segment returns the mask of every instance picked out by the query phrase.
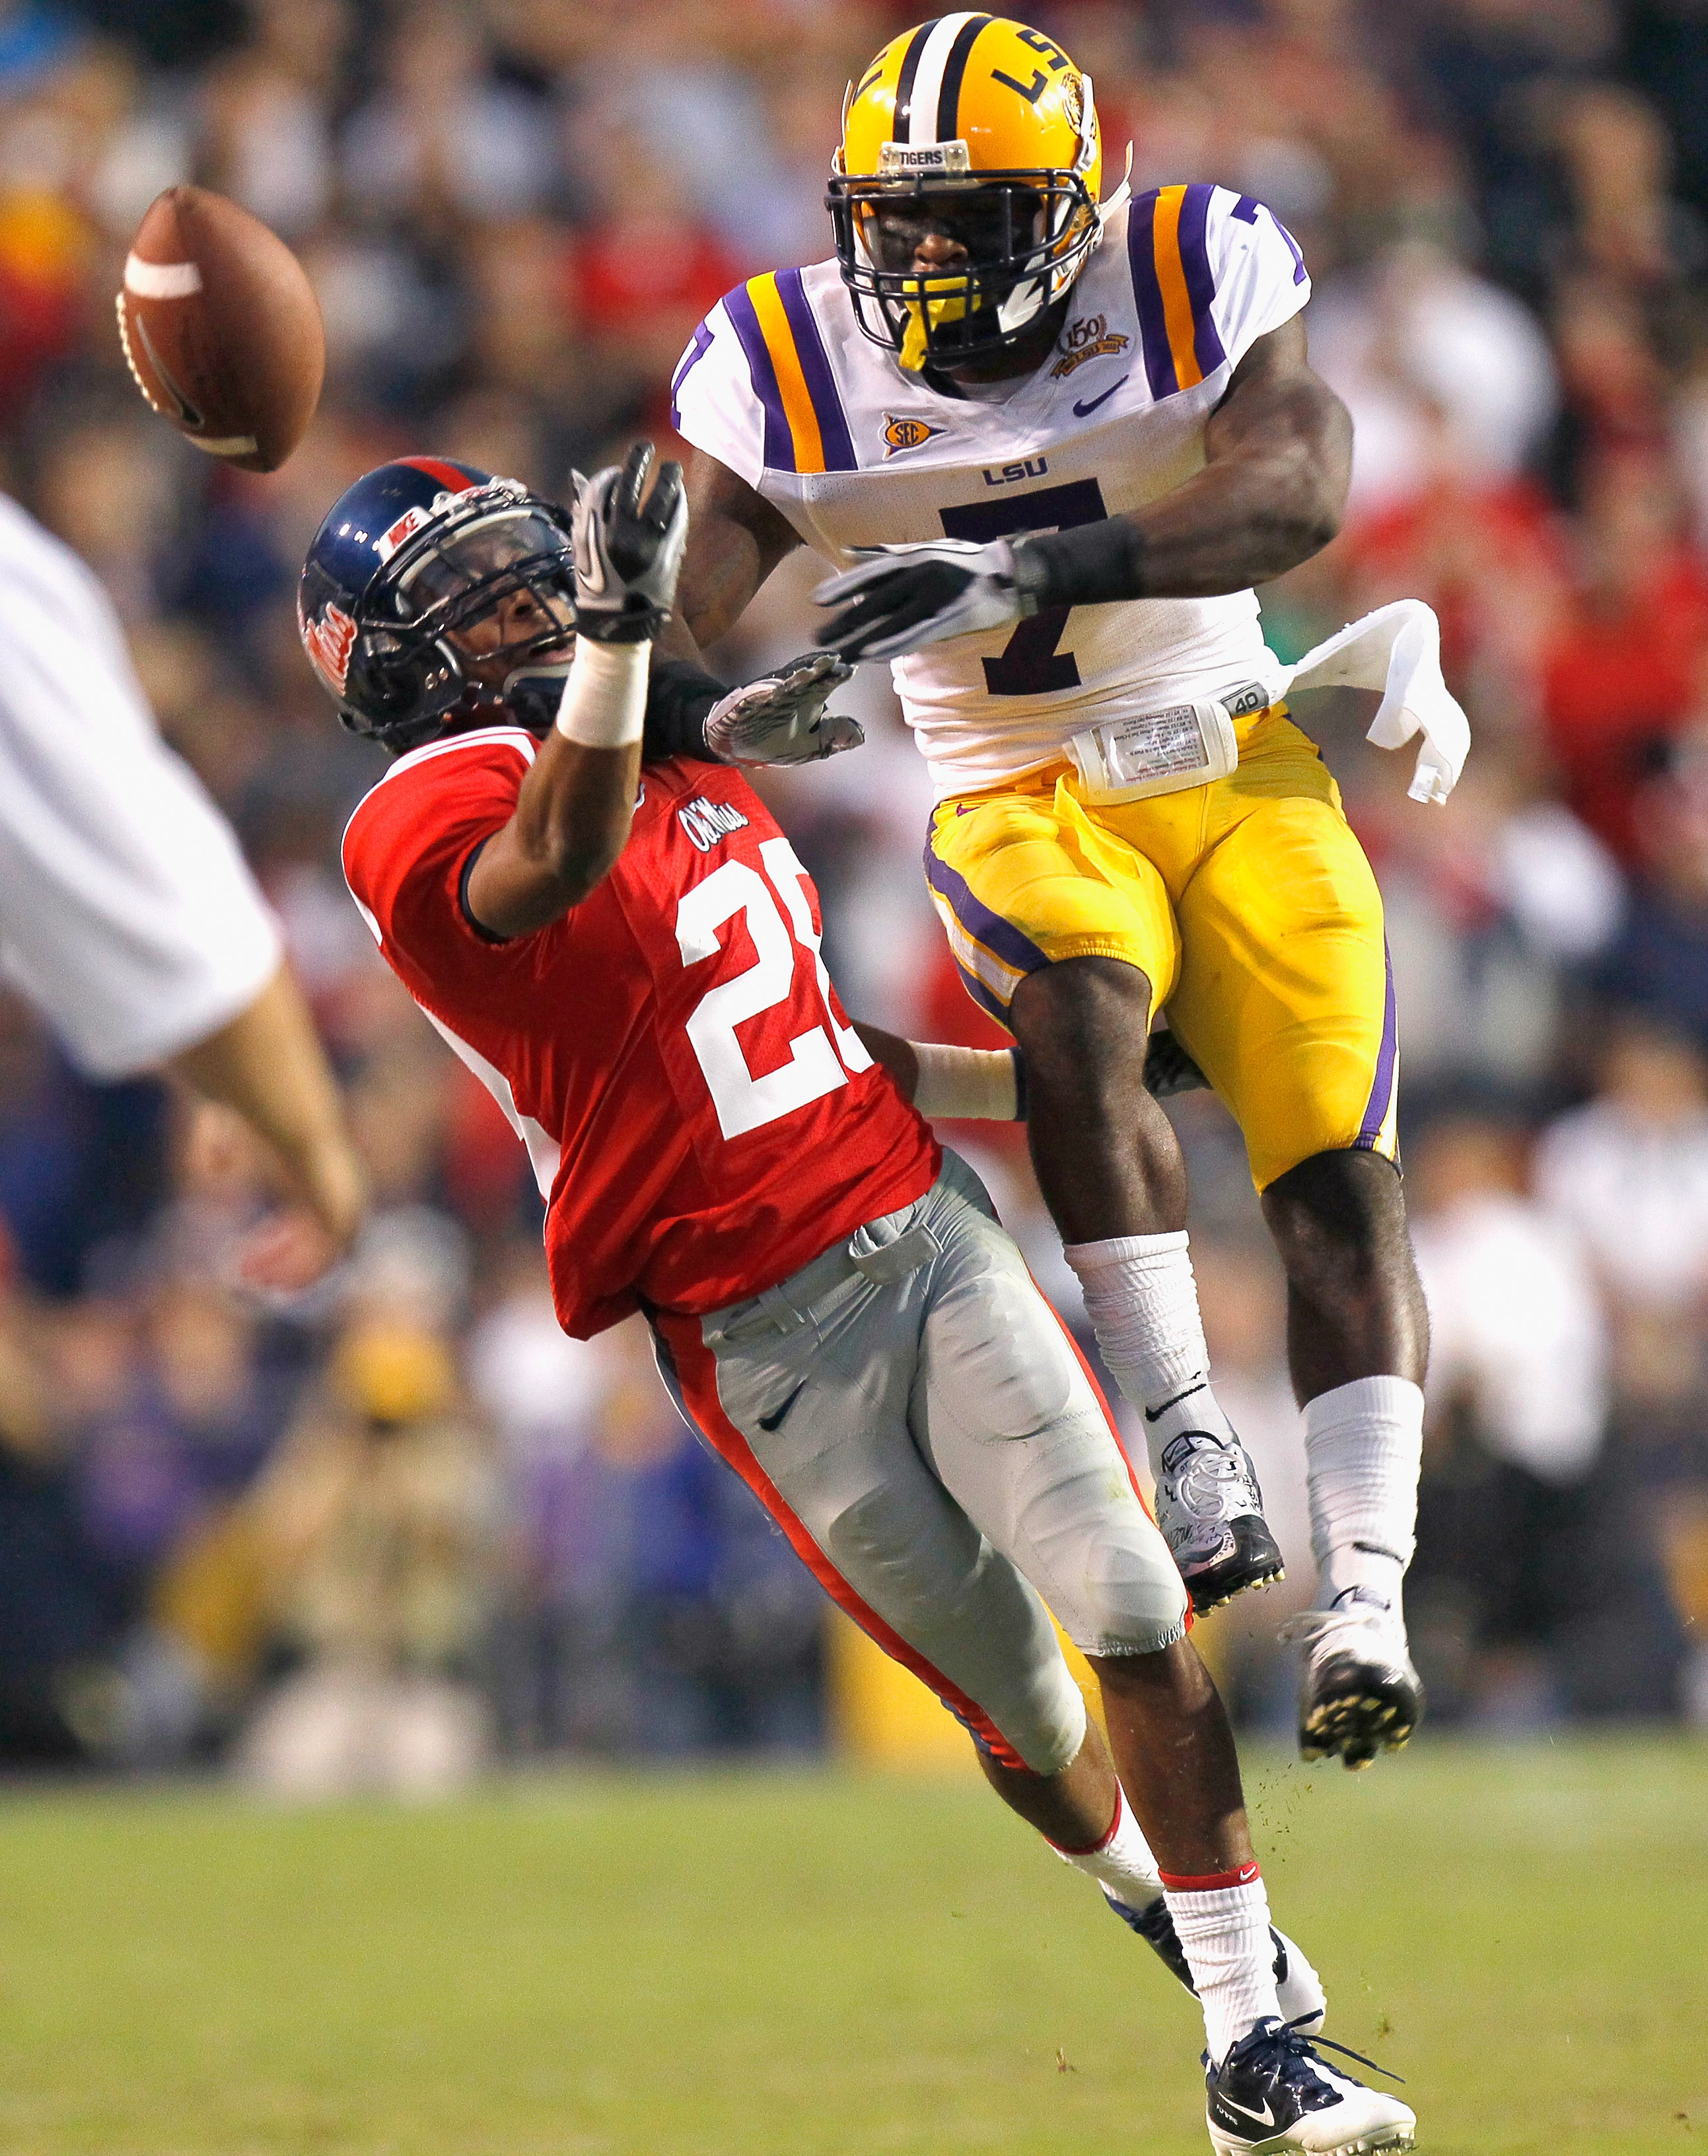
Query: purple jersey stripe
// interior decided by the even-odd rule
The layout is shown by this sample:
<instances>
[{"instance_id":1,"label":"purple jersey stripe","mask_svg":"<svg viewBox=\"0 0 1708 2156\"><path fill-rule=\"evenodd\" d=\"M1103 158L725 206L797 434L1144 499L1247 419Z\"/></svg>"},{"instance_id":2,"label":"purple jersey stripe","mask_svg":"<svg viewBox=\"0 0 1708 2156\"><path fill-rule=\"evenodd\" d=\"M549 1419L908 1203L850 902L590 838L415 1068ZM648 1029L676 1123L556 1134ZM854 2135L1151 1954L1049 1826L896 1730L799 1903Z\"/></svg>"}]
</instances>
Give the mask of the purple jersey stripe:
<instances>
[{"instance_id":1,"label":"purple jersey stripe","mask_svg":"<svg viewBox=\"0 0 1708 2156\"><path fill-rule=\"evenodd\" d=\"M1291 254L1295 265L1293 282L1296 285L1306 281L1307 273L1301 252L1291 235L1270 210L1271 221ZM1250 196L1241 196L1231 213L1233 217L1255 226L1259 208L1266 207Z\"/></svg>"},{"instance_id":2,"label":"purple jersey stripe","mask_svg":"<svg viewBox=\"0 0 1708 2156\"><path fill-rule=\"evenodd\" d=\"M1382 1032L1372 1088L1355 1147L1369 1150L1377 1143L1391 1105L1394 1086L1397 1051L1397 1019L1391 956L1384 942L1386 987Z\"/></svg>"},{"instance_id":3,"label":"purple jersey stripe","mask_svg":"<svg viewBox=\"0 0 1708 2156\"><path fill-rule=\"evenodd\" d=\"M670 413L672 427L680 431L680 419L679 399L680 389L687 376L713 343L713 332L703 321L695 330L690 350L685 353L671 382L671 400Z\"/></svg>"},{"instance_id":4,"label":"purple jersey stripe","mask_svg":"<svg viewBox=\"0 0 1708 2156\"><path fill-rule=\"evenodd\" d=\"M1178 230L1182 264L1194 320L1194 351L1201 377L1208 377L1225 362L1225 353L1214 324L1212 308L1216 286L1209 260L1207 240L1207 218L1214 188L1208 183L1188 185L1182 202Z\"/></svg>"},{"instance_id":5,"label":"purple jersey stripe","mask_svg":"<svg viewBox=\"0 0 1708 2156\"><path fill-rule=\"evenodd\" d=\"M1167 335L1164 300L1155 267L1154 221L1158 190L1153 189L1133 199L1129 213L1128 248L1131 270L1140 322L1144 364L1153 400L1174 393L1179 387Z\"/></svg>"},{"instance_id":6,"label":"purple jersey stripe","mask_svg":"<svg viewBox=\"0 0 1708 2156\"><path fill-rule=\"evenodd\" d=\"M793 472L797 469L792 431L788 426L774 368L752 301L743 285L726 295L723 303L746 356L752 387L761 401L764 411L763 459L766 469Z\"/></svg>"},{"instance_id":7,"label":"purple jersey stripe","mask_svg":"<svg viewBox=\"0 0 1708 2156\"><path fill-rule=\"evenodd\" d=\"M973 1001L991 1017L1007 1029L1008 1024L1007 1008L995 993L969 969L957 961L957 968L965 988Z\"/></svg>"},{"instance_id":8,"label":"purple jersey stripe","mask_svg":"<svg viewBox=\"0 0 1708 2156\"><path fill-rule=\"evenodd\" d=\"M1301 251L1290 234L1271 211L1269 214L1275 228L1290 252L1295 265L1293 281L1296 285L1306 283L1308 275Z\"/></svg>"},{"instance_id":9,"label":"purple jersey stripe","mask_svg":"<svg viewBox=\"0 0 1708 2156\"><path fill-rule=\"evenodd\" d=\"M819 430L825 470L857 470L857 460L847 420L816 321L804 292L801 269L794 268L777 272L776 281Z\"/></svg>"},{"instance_id":10,"label":"purple jersey stripe","mask_svg":"<svg viewBox=\"0 0 1708 2156\"><path fill-rule=\"evenodd\" d=\"M981 903L961 875L937 856L928 840L924 860L928 884L946 901L964 932L1006 964L1024 974L1049 963L1046 954L1013 924Z\"/></svg>"}]
</instances>

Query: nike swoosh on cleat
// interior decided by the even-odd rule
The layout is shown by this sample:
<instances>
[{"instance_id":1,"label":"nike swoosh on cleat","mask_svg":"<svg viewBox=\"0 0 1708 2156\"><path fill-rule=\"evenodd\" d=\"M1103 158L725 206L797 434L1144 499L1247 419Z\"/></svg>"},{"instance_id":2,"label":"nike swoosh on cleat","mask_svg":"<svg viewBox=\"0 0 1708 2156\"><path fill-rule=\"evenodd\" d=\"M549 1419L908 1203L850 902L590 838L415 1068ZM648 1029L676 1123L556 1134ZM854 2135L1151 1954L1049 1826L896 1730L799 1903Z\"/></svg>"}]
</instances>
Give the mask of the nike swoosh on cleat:
<instances>
[{"instance_id":1,"label":"nike swoosh on cleat","mask_svg":"<svg viewBox=\"0 0 1708 2156\"><path fill-rule=\"evenodd\" d=\"M1266 2102L1260 2112L1239 2103L1224 2093L1219 2093L1219 2100L1225 2107L1262 2125L1271 2126L1275 2123L1274 2113Z\"/></svg>"},{"instance_id":2,"label":"nike swoosh on cleat","mask_svg":"<svg viewBox=\"0 0 1708 2156\"><path fill-rule=\"evenodd\" d=\"M1084 403L1075 401L1073 407L1075 415L1082 417L1088 416L1115 393L1127 377L1124 375L1116 384L1096 398Z\"/></svg>"},{"instance_id":3,"label":"nike swoosh on cleat","mask_svg":"<svg viewBox=\"0 0 1708 2156\"><path fill-rule=\"evenodd\" d=\"M759 1427L768 1433L773 1433L777 1430L806 1386L808 1381L803 1380L772 1414L757 1418Z\"/></svg>"}]
</instances>

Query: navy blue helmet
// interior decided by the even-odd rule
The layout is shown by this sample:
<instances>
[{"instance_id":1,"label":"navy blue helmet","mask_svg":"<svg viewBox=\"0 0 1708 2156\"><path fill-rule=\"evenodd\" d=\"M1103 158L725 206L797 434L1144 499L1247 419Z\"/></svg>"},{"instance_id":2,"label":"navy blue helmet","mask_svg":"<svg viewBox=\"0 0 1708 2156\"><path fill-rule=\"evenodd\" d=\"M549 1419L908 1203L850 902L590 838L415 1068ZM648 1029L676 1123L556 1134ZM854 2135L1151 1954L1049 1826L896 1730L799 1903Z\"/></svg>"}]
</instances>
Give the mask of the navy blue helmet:
<instances>
[{"instance_id":1,"label":"navy blue helmet","mask_svg":"<svg viewBox=\"0 0 1708 2156\"><path fill-rule=\"evenodd\" d=\"M543 733L554 720L573 644L575 583L568 514L519 484L450 460L418 455L386 464L356 480L334 505L310 545L298 589L298 624L305 649L349 729L402 754L452 726L490 712Z\"/></svg>"}]
</instances>

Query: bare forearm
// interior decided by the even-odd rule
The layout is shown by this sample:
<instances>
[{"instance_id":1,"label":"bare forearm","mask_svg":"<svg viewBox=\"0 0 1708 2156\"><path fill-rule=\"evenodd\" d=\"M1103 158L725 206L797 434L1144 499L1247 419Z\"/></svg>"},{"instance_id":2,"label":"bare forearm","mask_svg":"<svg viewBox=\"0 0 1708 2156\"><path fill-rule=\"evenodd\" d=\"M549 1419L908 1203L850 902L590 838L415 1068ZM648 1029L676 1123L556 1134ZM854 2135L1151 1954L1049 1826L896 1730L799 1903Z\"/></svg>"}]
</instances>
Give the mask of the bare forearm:
<instances>
[{"instance_id":1,"label":"bare forearm","mask_svg":"<svg viewBox=\"0 0 1708 2156\"><path fill-rule=\"evenodd\" d=\"M577 646L558 724L542 741L521 786L511 819L485 843L467 880L467 903L475 921L500 940L514 937L549 925L582 901L605 878L627 842L638 788L649 647L645 642L597 645L584 639Z\"/></svg>"},{"instance_id":2,"label":"bare forearm","mask_svg":"<svg viewBox=\"0 0 1708 2156\"><path fill-rule=\"evenodd\" d=\"M1143 593L1157 597L1202 597L1240 591L1276 578L1308 559L1336 535L1344 498L1336 428L1330 412L1320 410L1299 415L1311 424L1231 459L1208 464L1193 479L1128 517L1140 539ZM1331 415L1343 414L1336 400Z\"/></svg>"},{"instance_id":3,"label":"bare forearm","mask_svg":"<svg viewBox=\"0 0 1708 2156\"><path fill-rule=\"evenodd\" d=\"M874 1059L888 1072L905 1099L914 1099L919 1073L918 1059L912 1042L862 1021L854 1020L853 1029Z\"/></svg>"},{"instance_id":4,"label":"bare forearm","mask_svg":"<svg viewBox=\"0 0 1708 2156\"><path fill-rule=\"evenodd\" d=\"M346 1245L359 1223L365 1201L364 1178L346 1128L338 1091L302 996L289 971L282 966L250 1004L215 1033L171 1059L171 1067L197 1091L234 1110L280 1156L294 1184L336 1242Z\"/></svg>"},{"instance_id":5,"label":"bare forearm","mask_svg":"<svg viewBox=\"0 0 1708 2156\"><path fill-rule=\"evenodd\" d=\"M716 459L697 449L690 455L685 481L691 518L674 613L659 642L665 656L698 660L700 651L729 633L778 562L802 542L780 511Z\"/></svg>"},{"instance_id":6,"label":"bare forearm","mask_svg":"<svg viewBox=\"0 0 1708 2156\"><path fill-rule=\"evenodd\" d=\"M627 841L639 785L641 743L610 749L588 747L554 732L546 738L520 793L511 821L485 845L468 880L468 903L475 921L501 940L528 933L559 918L591 894L615 864Z\"/></svg>"},{"instance_id":7,"label":"bare forearm","mask_svg":"<svg viewBox=\"0 0 1708 2156\"><path fill-rule=\"evenodd\" d=\"M608 872L626 844L637 791L640 753L639 743L607 750L577 744L556 733L546 737L518 799L512 827L514 847L531 866L557 886L568 905L580 901Z\"/></svg>"},{"instance_id":8,"label":"bare forearm","mask_svg":"<svg viewBox=\"0 0 1708 2156\"><path fill-rule=\"evenodd\" d=\"M1228 391L1205 426L1203 468L1178 488L1124 516L1023 542L1016 548L1018 580L1034 606L1093 603L1144 597L1204 597L1241 591L1285 572L1321 549L1337 532L1350 482L1352 425L1343 403L1307 367L1303 326L1295 321L1259 341L1241 362Z\"/></svg>"}]
</instances>

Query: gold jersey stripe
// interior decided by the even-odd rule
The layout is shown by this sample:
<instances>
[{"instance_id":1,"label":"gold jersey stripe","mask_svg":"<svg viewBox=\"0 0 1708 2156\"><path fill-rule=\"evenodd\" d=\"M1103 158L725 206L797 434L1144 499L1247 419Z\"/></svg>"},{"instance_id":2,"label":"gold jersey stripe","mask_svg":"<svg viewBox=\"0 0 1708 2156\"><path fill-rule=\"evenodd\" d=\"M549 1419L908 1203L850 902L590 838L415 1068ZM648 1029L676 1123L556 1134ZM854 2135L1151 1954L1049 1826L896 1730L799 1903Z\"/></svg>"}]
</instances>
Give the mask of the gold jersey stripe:
<instances>
[{"instance_id":1,"label":"gold jersey stripe","mask_svg":"<svg viewBox=\"0 0 1708 2156\"><path fill-rule=\"evenodd\" d=\"M1152 229L1155 269L1163 300L1167 335L1180 390L1198 384L1203 377L1196 355L1196 323L1182 257L1179 229L1180 214L1187 191L1185 185L1172 185L1158 190Z\"/></svg>"},{"instance_id":2,"label":"gold jersey stripe","mask_svg":"<svg viewBox=\"0 0 1708 2156\"><path fill-rule=\"evenodd\" d=\"M750 280L746 288L775 372L782 406L792 439L796 471L800 474L822 474L827 470L821 431L774 272Z\"/></svg>"}]
</instances>

